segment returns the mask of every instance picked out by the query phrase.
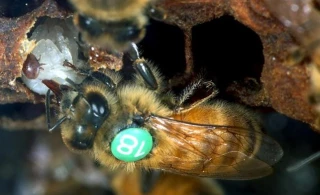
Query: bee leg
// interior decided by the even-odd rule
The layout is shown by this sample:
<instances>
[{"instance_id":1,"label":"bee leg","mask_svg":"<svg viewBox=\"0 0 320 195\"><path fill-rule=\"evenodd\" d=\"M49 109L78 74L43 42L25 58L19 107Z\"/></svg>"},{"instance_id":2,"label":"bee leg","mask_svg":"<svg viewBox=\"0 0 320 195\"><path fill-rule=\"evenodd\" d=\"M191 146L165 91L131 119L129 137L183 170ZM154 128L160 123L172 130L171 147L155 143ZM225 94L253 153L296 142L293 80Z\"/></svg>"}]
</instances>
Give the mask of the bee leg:
<instances>
[{"instance_id":1,"label":"bee leg","mask_svg":"<svg viewBox=\"0 0 320 195\"><path fill-rule=\"evenodd\" d=\"M50 111L51 113L50 104L50 94L51 90L49 89L46 94L46 99L45 103L46 111L46 118L48 129L50 132L57 128L57 127L67 119L67 117L65 116L61 118L52 126L51 125L51 119L50 121L51 116Z\"/></svg>"},{"instance_id":2,"label":"bee leg","mask_svg":"<svg viewBox=\"0 0 320 195\"><path fill-rule=\"evenodd\" d=\"M81 75L88 76L90 75L91 71L90 69L86 70L83 70L78 68L73 64L69 62L66 60L63 62L63 66L68 67L72 69L76 72Z\"/></svg>"},{"instance_id":3,"label":"bee leg","mask_svg":"<svg viewBox=\"0 0 320 195\"><path fill-rule=\"evenodd\" d=\"M88 51L89 45L84 41L81 33L79 31L78 36L78 38L76 42L79 48L78 53L78 58L83 60L86 61L89 59L89 55L88 52L84 52L87 51Z\"/></svg>"},{"instance_id":4,"label":"bee leg","mask_svg":"<svg viewBox=\"0 0 320 195\"><path fill-rule=\"evenodd\" d=\"M157 7L151 5L147 8L146 12L147 10L147 15L151 18L158 21L162 21L166 19L167 15L166 15L165 11Z\"/></svg>"},{"instance_id":5,"label":"bee leg","mask_svg":"<svg viewBox=\"0 0 320 195\"><path fill-rule=\"evenodd\" d=\"M56 97L58 102L61 100L62 95L62 91L70 89L69 88L69 87L65 85L61 85L56 82L52 80L42 80L42 83L46 85L50 90L51 91L55 94ZM48 96L47 94L46 99ZM47 93L48 95L48 92Z\"/></svg>"},{"instance_id":6,"label":"bee leg","mask_svg":"<svg viewBox=\"0 0 320 195\"><path fill-rule=\"evenodd\" d=\"M96 71L92 72L91 70L83 70L79 69L75 66L69 62L68 61L64 61L63 66L66 66L71 68L77 72L79 74L87 76L85 77L87 78L83 81L85 82L89 81L90 83L92 80L91 78L95 79L103 83L108 86L111 90L115 89L116 85L110 77L105 74L101 73L102 72ZM67 78L66 81L70 83L73 86L78 86L74 82Z\"/></svg>"},{"instance_id":7,"label":"bee leg","mask_svg":"<svg viewBox=\"0 0 320 195\"><path fill-rule=\"evenodd\" d=\"M153 90L159 89L158 88L158 84L155 77L152 72L146 61L143 59L138 59L134 62L134 66L135 68L142 77L147 85Z\"/></svg>"},{"instance_id":8,"label":"bee leg","mask_svg":"<svg viewBox=\"0 0 320 195\"><path fill-rule=\"evenodd\" d=\"M94 80L98 81L102 83L107 86L110 90L114 90L116 87L116 85L110 77L105 74L98 71L95 71L91 73L80 83L82 84L77 84L68 78L65 79L72 87L78 91L81 91L79 87L88 83L90 83Z\"/></svg>"},{"instance_id":9,"label":"bee leg","mask_svg":"<svg viewBox=\"0 0 320 195\"><path fill-rule=\"evenodd\" d=\"M204 81L200 78L185 88L180 96L177 101L176 104L175 112L186 112L209 100L209 99L214 97L218 94L218 90L213 82L209 81ZM198 99L194 102L190 102L190 100L196 99L194 98Z\"/></svg>"},{"instance_id":10,"label":"bee leg","mask_svg":"<svg viewBox=\"0 0 320 195\"><path fill-rule=\"evenodd\" d=\"M155 90L159 89L159 84L157 80L161 79L160 78L159 74L155 69L151 67L150 63L149 63L144 59L140 57L140 54L137 46L135 43L131 43L131 45L128 51L128 53L132 61L133 60L134 61L133 64L134 69L137 71L143 80L147 87L153 89L151 90Z\"/></svg>"},{"instance_id":11,"label":"bee leg","mask_svg":"<svg viewBox=\"0 0 320 195\"><path fill-rule=\"evenodd\" d=\"M63 91L68 90L70 90L69 86L59 84L54 81L50 80L43 80L42 83L44 83L49 89L46 94L45 106L46 110L46 118L47 124L49 131L53 131L55 129L68 118L65 116L61 118L52 126L51 123L50 119L51 119L50 98L50 93L52 90L56 97L58 102L61 100L62 95Z\"/></svg>"},{"instance_id":12,"label":"bee leg","mask_svg":"<svg viewBox=\"0 0 320 195\"><path fill-rule=\"evenodd\" d=\"M108 86L108 88L111 88L109 89L114 90L116 88L116 84L114 82L110 77L105 74L98 71L93 71L95 72L92 72L90 76L93 77L93 78L98 80Z\"/></svg>"}]
</instances>

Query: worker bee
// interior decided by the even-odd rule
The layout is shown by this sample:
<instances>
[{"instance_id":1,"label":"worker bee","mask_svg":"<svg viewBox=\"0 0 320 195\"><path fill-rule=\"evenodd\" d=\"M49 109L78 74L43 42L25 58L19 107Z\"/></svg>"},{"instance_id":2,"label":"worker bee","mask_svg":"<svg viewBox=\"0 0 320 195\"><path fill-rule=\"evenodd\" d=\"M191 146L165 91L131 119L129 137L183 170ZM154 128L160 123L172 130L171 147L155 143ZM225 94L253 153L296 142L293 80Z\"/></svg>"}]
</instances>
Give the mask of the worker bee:
<instances>
[{"instance_id":1,"label":"worker bee","mask_svg":"<svg viewBox=\"0 0 320 195\"><path fill-rule=\"evenodd\" d=\"M154 7L150 6L153 0L69 0L70 3L75 10L74 19L74 23L80 29L83 40L93 45L112 50L122 51L126 50L131 42L139 42L145 35L145 27L148 21L146 13L150 16L159 20L165 19L165 14Z\"/></svg>"},{"instance_id":2,"label":"worker bee","mask_svg":"<svg viewBox=\"0 0 320 195\"><path fill-rule=\"evenodd\" d=\"M177 97L166 90L165 81L157 69L140 56L136 45L132 43L129 55L135 60L133 65L136 70L133 81L121 79L120 73L108 71L100 72L88 72L86 78L80 83L76 83L69 79L70 87L62 85L50 80L43 81L54 93L60 101L60 118L55 125L51 126L50 115L50 98L47 94L46 101L48 124L50 131L61 125L62 139L70 149L76 152L85 153L93 157L96 161L112 170L124 170L131 172L137 169L144 169L161 170L185 175L211 177L226 179L250 179L264 177L272 172L271 165L275 164L283 155L282 149L276 141L261 132L260 122L256 115L239 105L217 101L208 101L218 93L212 82L206 82L201 79L191 84ZM201 95L199 100L191 101Z\"/></svg>"},{"instance_id":3,"label":"worker bee","mask_svg":"<svg viewBox=\"0 0 320 195\"><path fill-rule=\"evenodd\" d=\"M278 19L287 27L288 27L294 37L301 44L301 48L293 50L295 51L288 55L293 57L289 58L294 60L296 64L302 61L308 57L312 60L309 62L310 82L311 83L310 90L309 99L310 103L314 105L315 110L320 114L320 45L320 14L319 10L320 6L319 1L315 0L265 0L266 3ZM320 118L319 116L316 122L317 127L320 127Z\"/></svg>"}]
</instances>

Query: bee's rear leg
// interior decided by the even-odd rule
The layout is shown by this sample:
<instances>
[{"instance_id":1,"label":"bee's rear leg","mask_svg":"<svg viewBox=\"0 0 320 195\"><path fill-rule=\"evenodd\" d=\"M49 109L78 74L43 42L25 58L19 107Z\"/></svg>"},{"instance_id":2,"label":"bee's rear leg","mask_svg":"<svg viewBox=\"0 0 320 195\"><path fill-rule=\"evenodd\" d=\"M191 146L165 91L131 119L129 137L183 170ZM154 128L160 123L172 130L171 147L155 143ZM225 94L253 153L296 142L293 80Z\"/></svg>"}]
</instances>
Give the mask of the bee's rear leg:
<instances>
[{"instance_id":1,"label":"bee's rear leg","mask_svg":"<svg viewBox=\"0 0 320 195\"><path fill-rule=\"evenodd\" d=\"M215 85L212 81L205 81L201 78L200 78L186 87L183 91L181 95L177 98L175 112L186 112L209 100L209 99L214 97L218 94L218 90Z\"/></svg>"},{"instance_id":2,"label":"bee's rear leg","mask_svg":"<svg viewBox=\"0 0 320 195\"><path fill-rule=\"evenodd\" d=\"M151 63L140 57L140 54L137 45L134 43L132 43L128 51L128 54L133 62L133 66L134 68L138 73L138 75L136 75L136 82L143 85L153 90L161 91L162 87L162 77L159 72Z\"/></svg>"}]
</instances>

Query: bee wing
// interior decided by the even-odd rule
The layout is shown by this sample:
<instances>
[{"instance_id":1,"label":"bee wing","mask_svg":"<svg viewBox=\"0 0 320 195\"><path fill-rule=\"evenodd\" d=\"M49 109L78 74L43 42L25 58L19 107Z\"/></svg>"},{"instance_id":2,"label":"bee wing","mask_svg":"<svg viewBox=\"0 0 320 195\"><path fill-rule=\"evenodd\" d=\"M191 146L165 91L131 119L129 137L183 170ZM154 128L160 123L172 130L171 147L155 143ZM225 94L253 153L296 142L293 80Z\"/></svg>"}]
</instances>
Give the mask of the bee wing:
<instances>
[{"instance_id":1,"label":"bee wing","mask_svg":"<svg viewBox=\"0 0 320 195\"><path fill-rule=\"evenodd\" d=\"M265 2L270 9L279 20L287 27L291 30L296 39L300 42L306 46L313 42L318 40L319 35L320 31L320 14L315 8L314 4L312 4L312 0L265 0Z\"/></svg>"},{"instance_id":2,"label":"bee wing","mask_svg":"<svg viewBox=\"0 0 320 195\"><path fill-rule=\"evenodd\" d=\"M203 125L188 123L158 116L151 116L147 123L155 131L158 138L163 140L157 140L164 145L154 148L154 153L163 158L158 168L165 170L182 174L220 178L227 179L250 179L262 177L271 173L273 169L269 166L279 161L283 154L283 152L279 144L271 138L259 132L235 127L208 125Z\"/></svg>"}]
</instances>

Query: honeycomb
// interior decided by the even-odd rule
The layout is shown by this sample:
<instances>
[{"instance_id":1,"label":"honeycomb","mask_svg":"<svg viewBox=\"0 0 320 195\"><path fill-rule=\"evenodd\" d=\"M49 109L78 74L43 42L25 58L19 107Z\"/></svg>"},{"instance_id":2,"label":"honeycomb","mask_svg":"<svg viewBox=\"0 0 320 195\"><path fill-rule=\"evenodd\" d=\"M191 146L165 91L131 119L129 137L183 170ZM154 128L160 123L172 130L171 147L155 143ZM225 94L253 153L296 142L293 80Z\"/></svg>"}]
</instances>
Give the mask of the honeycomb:
<instances>
[{"instance_id":1,"label":"honeycomb","mask_svg":"<svg viewBox=\"0 0 320 195\"><path fill-rule=\"evenodd\" d=\"M258 50L262 54L260 62L249 67L244 63L235 63L228 67L230 72L222 71L218 78L224 78L226 82L221 84L222 88L221 93L234 98L237 102L256 107L269 107L292 118L314 125L315 114L307 100L309 85L309 77L306 65L287 66L283 62L290 48L297 44L285 27L276 19L272 15L262 1L258 0L196 0L159 0L156 5L166 12L167 16L163 23L178 27L182 31L180 39L183 39L184 47L183 51L176 51L184 54L185 68L183 72L172 79L172 83L180 79L187 79L194 75L199 61L194 53L205 53L197 50L195 41L196 29L203 25L204 30L197 32L209 32L203 34L203 39L210 39L217 35L206 29L206 24L227 16L232 18L252 31L261 43L260 49L249 50L253 55L248 54L245 58L256 58L254 51ZM44 97L31 92L23 83L20 78L23 64L34 43L28 39L28 35L39 18L46 17L64 19L73 16L69 11L58 2L53 0L36 1L34 7L19 15L1 14L0 20L0 104L15 103L44 103ZM113 55L104 58L94 59L92 66L97 69L102 60L106 60L109 67L122 67ZM208 63L205 67L216 71L215 67L226 65L219 63L214 63L214 52L212 52L213 63ZM237 79L235 72L242 70L242 80ZM239 47L245 50L247 45L242 43ZM234 53L226 54L233 58Z\"/></svg>"}]
</instances>

